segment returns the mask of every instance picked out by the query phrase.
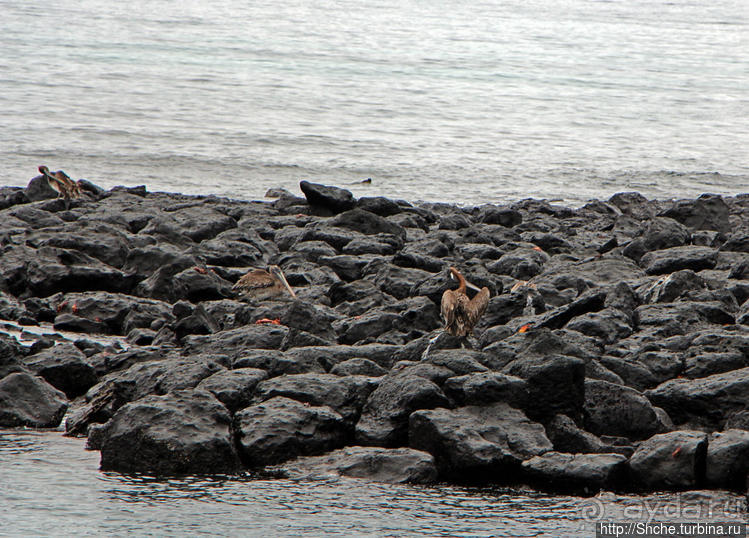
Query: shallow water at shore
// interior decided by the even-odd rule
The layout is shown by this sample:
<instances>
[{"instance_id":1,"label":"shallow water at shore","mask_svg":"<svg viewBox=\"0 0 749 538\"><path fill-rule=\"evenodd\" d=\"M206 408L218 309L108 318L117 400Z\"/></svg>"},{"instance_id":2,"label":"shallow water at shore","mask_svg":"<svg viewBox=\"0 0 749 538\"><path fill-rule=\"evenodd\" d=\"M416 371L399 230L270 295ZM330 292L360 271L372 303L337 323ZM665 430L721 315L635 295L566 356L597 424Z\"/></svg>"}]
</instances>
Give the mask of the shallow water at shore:
<instances>
[{"instance_id":1,"label":"shallow water at shore","mask_svg":"<svg viewBox=\"0 0 749 538\"><path fill-rule=\"evenodd\" d=\"M84 450L85 440L63 437L61 433L24 430L0 430L0 482L1 486L0 535L175 535L318 536L567 536L592 535L599 520L647 520L649 513L655 521L743 521L746 514L743 496L725 492L691 492L642 496L603 493L591 499L495 488L473 488L442 485L426 487L369 483L355 480L311 481L272 480L231 477L186 477L166 479L98 471L99 453Z\"/></svg>"}]
</instances>

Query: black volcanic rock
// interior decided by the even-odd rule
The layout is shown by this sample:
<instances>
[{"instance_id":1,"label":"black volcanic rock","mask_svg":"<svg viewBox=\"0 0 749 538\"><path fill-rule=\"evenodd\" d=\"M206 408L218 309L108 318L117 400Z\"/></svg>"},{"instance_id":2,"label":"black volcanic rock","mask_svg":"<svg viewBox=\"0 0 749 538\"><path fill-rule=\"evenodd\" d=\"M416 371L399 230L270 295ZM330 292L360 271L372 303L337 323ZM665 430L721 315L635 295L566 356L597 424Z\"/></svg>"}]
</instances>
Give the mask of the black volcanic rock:
<instances>
[{"instance_id":1,"label":"black volcanic rock","mask_svg":"<svg viewBox=\"0 0 749 538\"><path fill-rule=\"evenodd\" d=\"M43 378L54 387L64 392L68 398L72 399L83 394L97 382L98 378L93 367L88 363L84 354L71 344L59 344L28 357L24 361L25 365L32 371Z\"/></svg>"},{"instance_id":2,"label":"black volcanic rock","mask_svg":"<svg viewBox=\"0 0 749 538\"><path fill-rule=\"evenodd\" d=\"M59 194L56 190L51 187L48 180L45 175L40 174L32 178L25 189L24 194L28 200L34 202L42 200L58 198Z\"/></svg>"},{"instance_id":3,"label":"black volcanic rock","mask_svg":"<svg viewBox=\"0 0 749 538\"><path fill-rule=\"evenodd\" d=\"M23 365L23 359L29 351L22 346L11 336L0 333L0 380L11 373L24 372L28 373L28 369Z\"/></svg>"},{"instance_id":4,"label":"black volcanic rock","mask_svg":"<svg viewBox=\"0 0 749 538\"><path fill-rule=\"evenodd\" d=\"M583 360L568 356L557 355L545 357L531 356L521 357L511 362L503 369L503 373L523 378L527 383L529 396L526 411L529 417L538 420L551 417L560 413L575 418L582 416L584 397L585 364Z\"/></svg>"},{"instance_id":5,"label":"black volcanic rock","mask_svg":"<svg viewBox=\"0 0 749 538\"><path fill-rule=\"evenodd\" d=\"M619 454L568 454L557 452L547 452L541 455L535 456L521 463L523 470L535 485L548 490L559 491L569 491L594 492L604 489L614 489L621 488L627 477L626 457Z\"/></svg>"},{"instance_id":6,"label":"black volcanic rock","mask_svg":"<svg viewBox=\"0 0 749 538\"><path fill-rule=\"evenodd\" d=\"M45 428L58 427L68 407L64 393L56 389L41 378L22 372L15 372L0 379L0 427L20 427Z\"/></svg>"},{"instance_id":7,"label":"black volcanic rock","mask_svg":"<svg viewBox=\"0 0 749 538\"><path fill-rule=\"evenodd\" d=\"M432 454L440 472L449 477L464 480L479 480L484 481L512 473L522 461L551 450L552 446L540 424L533 423L520 411L500 402L485 406L468 406L453 410L447 409L422 410L411 414L409 421L409 446Z\"/></svg>"},{"instance_id":8,"label":"black volcanic rock","mask_svg":"<svg viewBox=\"0 0 749 538\"><path fill-rule=\"evenodd\" d=\"M305 199L279 191L274 202L251 202L121 187L67 201L59 197L30 202L22 188L0 188L0 316L7 333L21 335L24 345L0 334L0 384L25 387L13 424L52 424L59 420L55 392L35 371L76 399L66 424L69 435L89 435L89 447L102 450L112 418L124 408L140 410L144 425L159 407L171 421L193 424L210 415L234 416L228 440L236 452L226 460L254 468L355 443L377 445L299 463L300 477L326 473L398 480L414 475L393 472L397 461L432 474L429 455L381 448L409 445L409 421L417 416L420 440L436 456L444 480L525 481L539 488L589 493L595 488L742 487L728 475L742 475L743 434L720 431L747 427L749 345L748 195L665 202L625 192L572 209L532 198L509 205L486 204L468 209L451 203L411 203L378 197L356 199L347 190L304 182ZM469 339L446 335L439 310L443 291L456 288L446 268L456 266L472 284L488 287L492 298ZM154 452L143 459L158 472L179 472L175 462L156 462L187 453L188 470L199 466L201 447L190 448L189 427L174 423L144 434ZM231 287L244 273L279 264L298 297L261 301L236 296ZM685 448L657 436L686 430L704 431L715 477L709 479L699 448L694 464L679 459ZM527 440L521 422L531 430L543 427L557 453L513 455L513 434ZM52 402L44 421L34 416L36 401ZM628 457L638 448L630 474L622 473L621 456ZM59 334L47 334L33 325L52 322ZM657 444L663 456L645 457L642 449ZM519 419L509 426L495 415L505 413ZM117 446L124 458L134 461L125 446ZM241 427L238 415L255 417Z\"/></svg>"},{"instance_id":9,"label":"black volcanic rock","mask_svg":"<svg viewBox=\"0 0 749 538\"><path fill-rule=\"evenodd\" d=\"M235 417L235 427L239 449L245 464L251 467L259 467L278 463L301 456L317 455L343 446L346 440L346 428L343 418L328 406L310 406L285 397L278 396L262 403L250 406L237 413Z\"/></svg>"},{"instance_id":10,"label":"black volcanic rock","mask_svg":"<svg viewBox=\"0 0 749 538\"><path fill-rule=\"evenodd\" d=\"M268 375L266 371L254 368L241 368L233 370L223 370L203 379L195 388L206 390L213 393L215 397L225 405L230 412L235 412L246 407L250 404L256 388L261 381L267 379Z\"/></svg>"},{"instance_id":11,"label":"black volcanic rock","mask_svg":"<svg viewBox=\"0 0 749 538\"><path fill-rule=\"evenodd\" d=\"M401 213L403 209L399 204L392 200L384 197L360 197L357 202L357 207L383 217L394 215Z\"/></svg>"},{"instance_id":12,"label":"black volcanic rock","mask_svg":"<svg viewBox=\"0 0 749 538\"><path fill-rule=\"evenodd\" d=\"M586 379L585 384L585 425L587 430L598 435L608 435L621 436L636 439L643 439L664 431L664 426L661 422L655 409L646 397L634 389L599 380Z\"/></svg>"},{"instance_id":13,"label":"black volcanic rock","mask_svg":"<svg viewBox=\"0 0 749 538\"><path fill-rule=\"evenodd\" d=\"M556 451L570 453L598 453L603 452L606 447L604 443L595 435L579 428L570 418L565 415L557 415L547 423L545 428L547 436L553 444Z\"/></svg>"},{"instance_id":14,"label":"black volcanic rock","mask_svg":"<svg viewBox=\"0 0 749 538\"><path fill-rule=\"evenodd\" d=\"M405 240L406 234L404 228L378 215L362 209L356 208L338 215L332 218L328 222L329 225L349 229L366 235L387 234L393 235L402 241Z\"/></svg>"},{"instance_id":15,"label":"black volcanic rock","mask_svg":"<svg viewBox=\"0 0 749 538\"><path fill-rule=\"evenodd\" d=\"M517 377L494 372L478 372L449 378L445 383L443 388L446 395L461 405L484 405L496 402L504 402L518 409L523 409L527 407L529 395L526 381Z\"/></svg>"},{"instance_id":16,"label":"black volcanic rock","mask_svg":"<svg viewBox=\"0 0 749 538\"><path fill-rule=\"evenodd\" d=\"M648 274L664 274L687 269L698 271L705 269L711 269L715 267L717 262L717 251L709 247L705 247L686 245L688 246L674 247L662 250L652 251L646 254L640 259L640 263Z\"/></svg>"},{"instance_id":17,"label":"black volcanic rock","mask_svg":"<svg viewBox=\"0 0 749 538\"><path fill-rule=\"evenodd\" d=\"M349 376L343 377L331 374L308 373L304 374L284 375L263 381L257 386L254 399L257 404L278 396L287 397L311 405L327 405L337 412L353 427L359 417L361 410L370 394L376 387L378 383L371 378L363 376Z\"/></svg>"},{"instance_id":18,"label":"black volcanic rock","mask_svg":"<svg viewBox=\"0 0 749 538\"><path fill-rule=\"evenodd\" d=\"M697 431L674 431L656 435L645 441L638 447L630 459L629 466L634 480L637 485L650 489L684 489L702 486L705 479L705 468L707 445L707 434Z\"/></svg>"},{"instance_id":19,"label":"black volcanic rock","mask_svg":"<svg viewBox=\"0 0 749 538\"><path fill-rule=\"evenodd\" d=\"M369 480L374 482L428 484L435 482L438 476L433 457L427 453L408 448L387 449L379 447L355 447L342 448L320 456L301 457L271 469L285 477L297 480L326 479L337 476Z\"/></svg>"},{"instance_id":20,"label":"black volcanic rock","mask_svg":"<svg viewBox=\"0 0 749 538\"><path fill-rule=\"evenodd\" d=\"M722 432L716 432L710 435L708 442L706 466L706 481L708 486L720 488L728 488L743 490L747 487L746 478L749 471L749 431L738 429L729 429Z\"/></svg>"},{"instance_id":21,"label":"black volcanic rock","mask_svg":"<svg viewBox=\"0 0 749 538\"><path fill-rule=\"evenodd\" d=\"M315 206L320 206L330 211L335 214L355 208L356 202L351 192L341 188L312 183L305 181L300 181L300 187L310 205Z\"/></svg>"},{"instance_id":22,"label":"black volcanic rock","mask_svg":"<svg viewBox=\"0 0 749 538\"><path fill-rule=\"evenodd\" d=\"M181 390L162 396L151 395L123 406L105 426L100 434L101 458L101 470L116 470L122 472L144 472L156 474L195 474L232 473L239 470L240 463L231 438L230 425L231 419L227 410L210 392L199 390Z\"/></svg>"},{"instance_id":23,"label":"black volcanic rock","mask_svg":"<svg viewBox=\"0 0 749 538\"><path fill-rule=\"evenodd\" d=\"M373 361L363 358L353 358L341 362L334 366L329 372L335 375L344 376L361 375L375 377L383 376L387 374L387 370L383 368Z\"/></svg>"},{"instance_id":24,"label":"black volcanic rock","mask_svg":"<svg viewBox=\"0 0 749 538\"><path fill-rule=\"evenodd\" d=\"M689 243L691 235L689 231L686 227L672 219L668 218L659 217L648 221L640 236L636 238L623 248L622 252L624 255L633 259L638 262L644 254L651 251L660 250L686 245Z\"/></svg>"},{"instance_id":25,"label":"black volcanic rock","mask_svg":"<svg viewBox=\"0 0 749 538\"><path fill-rule=\"evenodd\" d=\"M713 375L698 379L675 379L668 381L645 393L652 403L666 410L676 424L692 422L709 426L718 429L731 414L744 409L749 398L749 367Z\"/></svg>"},{"instance_id":26,"label":"black volcanic rock","mask_svg":"<svg viewBox=\"0 0 749 538\"><path fill-rule=\"evenodd\" d=\"M408 438L408 422L410 414L417 410L449 406L448 400L437 384L421 376L404 373L387 375L370 395L363 409L360 420L356 426L356 439L359 444L392 447L406 445Z\"/></svg>"},{"instance_id":27,"label":"black volcanic rock","mask_svg":"<svg viewBox=\"0 0 749 538\"><path fill-rule=\"evenodd\" d=\"M727 234L731 229L729 217L729 208L722 196L711 194L703 194L695 200L683 200L675 202L673 206L663 211L662 215L675 219L691 229L700 230L716 230Z\"/></svg>"},{"instance_id":28,"label":"black volcanic rock","mask_svg":"<svg viewBox=\"0 0 749 538\"><path fill-rule=\"evenodd\" d=\"M477 216L477 221L486 224L495 224L510 228L519 225L523 220L520 212L514 209L500 207L492 205L484 205L479 208L479 212Z\"/></svg>"}]
</instances>

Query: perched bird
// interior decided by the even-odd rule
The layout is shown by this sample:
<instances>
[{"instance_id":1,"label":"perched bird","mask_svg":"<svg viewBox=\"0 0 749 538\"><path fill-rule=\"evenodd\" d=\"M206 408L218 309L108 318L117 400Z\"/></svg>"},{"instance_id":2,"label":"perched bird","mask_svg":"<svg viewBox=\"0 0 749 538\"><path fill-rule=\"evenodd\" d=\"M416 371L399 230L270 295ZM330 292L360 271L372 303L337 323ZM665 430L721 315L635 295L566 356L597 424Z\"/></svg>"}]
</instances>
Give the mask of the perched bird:
<instances>
[{"instance_id":1,"label":"perched bird","mask_svg":"<svg viewBox=\"0 0 749 538\"><path fill-rule=\"evenodd\" d=\"M465 337L472 333L474 327L486 309L489 301L490 292L487 287L481 288L473 299L469 299L466 293L467 286L477 290L476 286L469 284L460 272L454 267L449 267L451 278L457 279L460 285L454 290L446 290L443 294L441 302L441 313L445 323L445 331L454 336Z\"/></svg>"},{"instance_id":2,"label":"perched bird","mask_svg":"<svg viewBox=\"0 0 749 538\"><path fill-rule=\"evenodd\" d=\"M50 186L55 190L66 200L80 197L82 193L80 185L69 177L66 173L61 170L54 172L50 172L47 166L42 165L38 167L39 172L45 176Z\"/></svg>"},{"instance_id":3,"label":"perched bird","mask_svg":"<svg viewBox=\"0 0 749 538\"><path fill-rule=\"evenodd\" d=\"M270 299L281 295L286 291L294 298L298 297L288 283L280 268L276 265L270 265L267 271L260 269L253 269L241 277L232 288L236 292L245 297L260 301Z\"/></svg>"}]
</instances>

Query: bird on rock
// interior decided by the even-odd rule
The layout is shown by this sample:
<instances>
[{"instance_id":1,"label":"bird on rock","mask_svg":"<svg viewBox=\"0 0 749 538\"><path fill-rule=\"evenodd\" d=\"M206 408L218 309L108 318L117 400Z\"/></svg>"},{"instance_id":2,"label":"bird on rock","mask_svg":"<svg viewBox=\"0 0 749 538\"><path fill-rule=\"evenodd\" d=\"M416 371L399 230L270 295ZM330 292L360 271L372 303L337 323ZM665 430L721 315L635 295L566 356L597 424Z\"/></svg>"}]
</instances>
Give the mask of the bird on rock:
<instances>
[{"instance_id":1,"label":"bird on rock","mask_svg":"<svg viewBox=\"0 0 749 538\"><path fill-rule=\"evenodd\" d=\"M232 289L244 297L260 301L271 299L282 295L287 292L294 298L298 297L288 283L284 275L279 266L275 265L270 265L267 271L262 269L253 269L241 277L235 284Z\"/></svg>"},{"instance_id":2,"label":"bird on rock","mask_svg":"<svg viewBox=\"0 0 749 538\"><path fill-rule=\"evenodd\" d=\"M450 276L458 281L458 288L454 290L448 289L443 294L441 302L441 312L445 325L444 330L454 336L465 337L471 334L475 325L486 310L491 295L487 287L479 288L467 282L463 275L454 267L449 267ZM470 300L466 291L469 286L479 292Z\"/></svg>"},{"instance_id":3,"label":"bird on rock","mask_svg":"<svg viewBox=\"0 0 749 538\"><path fill-rule=\"evenodd\" d=\"M50 172L47 166L42 165L38 167L39 172L45 176L50 186L55 190L66 200L80 197L82 193L79 183L72 180L64 171L60 170L54 172Z\"/></svg>"}]
</instances>

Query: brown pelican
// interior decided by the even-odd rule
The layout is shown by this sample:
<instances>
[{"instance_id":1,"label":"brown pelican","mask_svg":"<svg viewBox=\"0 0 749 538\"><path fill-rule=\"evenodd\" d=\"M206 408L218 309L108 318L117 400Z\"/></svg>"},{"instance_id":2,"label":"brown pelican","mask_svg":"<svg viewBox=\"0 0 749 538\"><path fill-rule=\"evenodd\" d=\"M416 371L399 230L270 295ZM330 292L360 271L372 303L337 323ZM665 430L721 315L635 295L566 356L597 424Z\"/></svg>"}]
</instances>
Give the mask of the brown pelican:
<instances>
[{"instance_id":1,"label":"brown pelican","mask_svg":"<svg viewBox=\"0 0 749 538\"><path fill-rule=\"evenodd\" d=\"M79 184L71 179L66 173L61 170L54 172L50 172L47 166L42 165L38 167L39 172L46 177L50 186L59 193L60 196L67 200L80 197L82 193Z\"/></svg>"},{"instance_id":2,"label":"brown pelican","mask_svg":"<svg viewBox=\"0 0 749 538\"><path fill-rule=\"evenodd\" d=\"M270 299L281 295L286 291L295 299L296 295L288 283L280 268L276 265L270 265L267 271L260 269L253 269L240 278L233 287L233 290L246 297L259 301Z\"/></svg>"},{"instance_id":3,"label":"brown pelican","mask_svg":"<svg viewBox=\"0 0 749 538\"><path fill-rule=\"evenodd\" d=\"M474 327L487 307L490 293L488 288L484 287L480 289L468 283L461 273L454 267L449 267L451 278L457 279L460 285L454 290L446 290L443 294L441 302L441 313L445 323L445 331L454 336L465 337L472 333ZM467 286L479 291L473 298L469 299L466 293Z\"/></svg>"}]
</instances>

